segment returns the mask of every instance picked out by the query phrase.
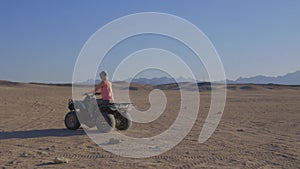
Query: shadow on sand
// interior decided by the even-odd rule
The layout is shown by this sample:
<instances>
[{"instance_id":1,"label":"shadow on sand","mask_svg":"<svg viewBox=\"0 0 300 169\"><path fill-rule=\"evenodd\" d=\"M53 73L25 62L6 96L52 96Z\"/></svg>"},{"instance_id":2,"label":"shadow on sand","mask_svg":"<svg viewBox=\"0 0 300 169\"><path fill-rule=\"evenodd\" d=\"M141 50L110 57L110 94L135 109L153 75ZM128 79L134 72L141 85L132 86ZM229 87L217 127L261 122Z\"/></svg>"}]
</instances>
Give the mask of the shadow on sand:
<instances>
[{"instance_id":1,"label":"shadow on sand","mask_svg":"<svg viewBox=\"0 0 300 169\"><path fill-rule=\"evenodd\" d=\"M0 140L10 139L15 138L26 139L31 138L50 137L63 137L76 136L83 135L87 134L83 131L85 130L80 130L74 131L62 128L60 129L48 129L36 130L20 131L4 132L0 132Z\"/></svg>"}]
</instances>

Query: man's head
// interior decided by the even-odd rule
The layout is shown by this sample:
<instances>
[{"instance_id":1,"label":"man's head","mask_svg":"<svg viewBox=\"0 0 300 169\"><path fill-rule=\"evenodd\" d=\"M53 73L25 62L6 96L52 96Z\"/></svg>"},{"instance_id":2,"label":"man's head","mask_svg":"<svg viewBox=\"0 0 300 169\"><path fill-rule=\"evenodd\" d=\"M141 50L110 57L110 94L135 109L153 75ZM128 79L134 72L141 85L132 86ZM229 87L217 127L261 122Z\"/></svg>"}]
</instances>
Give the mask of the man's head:
<instances>
[{"instance_id":1,"label":"man's head","mask_svg":"<svg viewBox=\"0 0 300 169\"><path fill-rule=\"evenodd\" d=\"M106 71L102 71L100 74L100 77L102 81L105 80L109 79L108 78L108 75Z\"/></svg>"}]
</instances>

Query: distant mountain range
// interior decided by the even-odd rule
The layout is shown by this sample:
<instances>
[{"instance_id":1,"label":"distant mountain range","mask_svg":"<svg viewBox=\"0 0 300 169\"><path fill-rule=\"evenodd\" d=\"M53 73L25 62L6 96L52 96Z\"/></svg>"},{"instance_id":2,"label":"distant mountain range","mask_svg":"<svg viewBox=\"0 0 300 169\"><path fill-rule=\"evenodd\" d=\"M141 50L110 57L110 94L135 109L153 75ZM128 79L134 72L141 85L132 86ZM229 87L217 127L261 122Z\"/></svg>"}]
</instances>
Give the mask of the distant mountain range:
<instances>
[{"instance_id":1,"label":"distant mountain range","mask_svg":"<svg viewBox=\"0 0 300 169\"><path fill-rule=\"evenodd\" d=\"M287 75L273 77L258 75L260 76L257 76L246 78L241 77L234 81L232 81L228 80L227 83L242 84L248 83L259 84L271 84L269 83L276 84L294 85L300 85L300 71L296 71L296 72L285 74Z\"/></svg>"},{"instance_id":2,"label":"distant mountain range","mask_svg":"<svg viewBox=\"0 0 300 169\"><path fill-rule=\"evenodd\" d=\"M247 78L241 77L236 80L227 80L228 85L229 84L273 84L294 85L300 85L300 71L296 71L296 72L285 74L287 75L273 77L267 76L263 76L261 75ZM157 78L143 78L127 79L126 81L128 82L140 84L147 84L154 85L169 84L179 82L194 82L194 80L190 78L188 78L180 77L176 79L167 77L159 77ZM81 83L82 84L95 84L96 81L96 84L100 83L100 80L93 80L91 79ZM200 81L197 82L201 83Z\"/></svg>"},{"instance_id":3,"label":"distant mountain range","mask_svg":"<svg viewBox=\"0 0 300 169\"><path fill-rule=\"evenodd\" d=\"M229 84L247 84L251 83L256 84L271 84L300 85L300 71L296 71L296 72L285 74L287 75L281 76L272 77L266 76L262 76L262 75L246 78L241 77L236 80L227 80L228 85ZM164 84L175 83L175 79L171 78L163 77L159 78L154 78L150 79L144 78L133 79L131 82L143 84L147 84L156 85ZM181 78L176 79L178 83L179 82L193 82L193 79L180 77Z\"/></svg>"}]
</instances>

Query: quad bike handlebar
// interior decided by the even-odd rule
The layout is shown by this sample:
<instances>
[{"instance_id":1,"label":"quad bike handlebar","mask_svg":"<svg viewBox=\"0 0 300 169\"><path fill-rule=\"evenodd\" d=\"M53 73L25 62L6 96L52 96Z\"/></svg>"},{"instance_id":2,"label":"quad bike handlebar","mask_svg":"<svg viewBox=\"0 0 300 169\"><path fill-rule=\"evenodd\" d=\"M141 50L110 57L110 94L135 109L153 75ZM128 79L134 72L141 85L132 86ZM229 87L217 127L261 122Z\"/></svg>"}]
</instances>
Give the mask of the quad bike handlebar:
<instances>
[{"instance_id":1,"label":"quad bike handlebar","mask_svg":"<svg viewBox=\"0 0 300 169\"><path fill-rule=\"evenodd\" d=\"M91 93L84 93L83 96L87 96L92 97L97 95L101 95L101 93L100 92L97 92L93 93L89 94Z\"/></svg>"},{"instance_id":2,"label":"quad bike handlebar","mask_svg":"<svg viewBox=\"0 0 300 169\"><path fill-rule=\"evenodd\" d=\"M107 105L101 105L103 106L107 106L109 105L115 107L117 109L127 109L129 108L134 104L130 103L110 103ZM93 98L96 99L92 96L101 95L101 94L100 92L96 92L94 93L85 93L82 95L86 98L84 99L91 99Z\"/></svg>"}]
</instances>

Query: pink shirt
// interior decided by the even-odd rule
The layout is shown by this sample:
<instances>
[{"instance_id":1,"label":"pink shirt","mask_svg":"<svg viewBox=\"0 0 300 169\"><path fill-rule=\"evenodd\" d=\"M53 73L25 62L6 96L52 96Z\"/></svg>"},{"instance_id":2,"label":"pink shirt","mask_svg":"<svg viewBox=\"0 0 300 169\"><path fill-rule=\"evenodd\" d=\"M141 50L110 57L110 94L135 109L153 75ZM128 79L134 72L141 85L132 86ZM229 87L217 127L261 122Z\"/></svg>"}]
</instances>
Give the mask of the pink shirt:
<instances>
[{"instance_id":1,"label":"pink shirt","mask_svg":"<svg viewBox=\"0 0 300 169\"><path fill-rule=\"evenodd\" d=\"M108 100L112 101L114 100L112 90L112 86L111 82L107 81L109 80L105 80L101 82L100 85L101 91L101 95L103 100Z\"/></svg>"}]
</instances>

